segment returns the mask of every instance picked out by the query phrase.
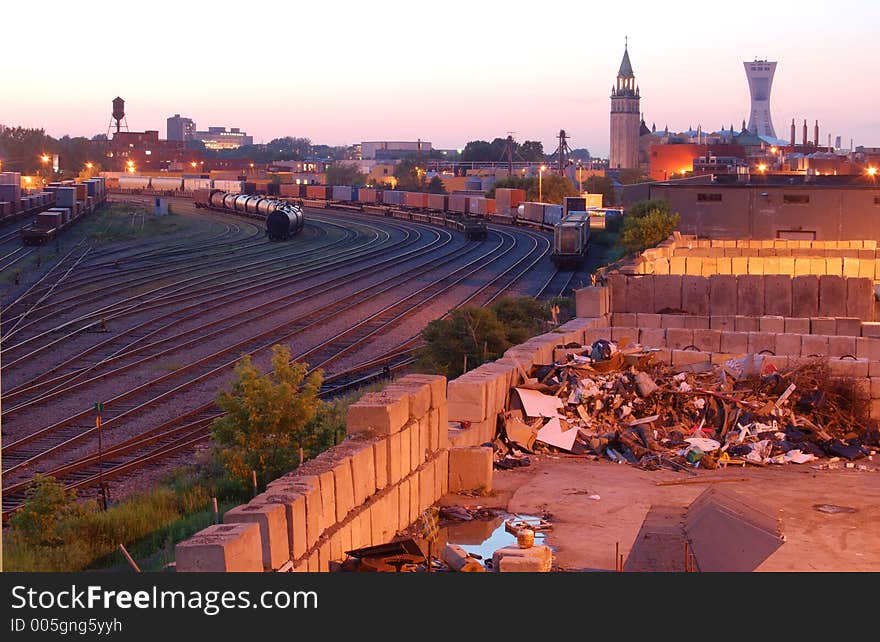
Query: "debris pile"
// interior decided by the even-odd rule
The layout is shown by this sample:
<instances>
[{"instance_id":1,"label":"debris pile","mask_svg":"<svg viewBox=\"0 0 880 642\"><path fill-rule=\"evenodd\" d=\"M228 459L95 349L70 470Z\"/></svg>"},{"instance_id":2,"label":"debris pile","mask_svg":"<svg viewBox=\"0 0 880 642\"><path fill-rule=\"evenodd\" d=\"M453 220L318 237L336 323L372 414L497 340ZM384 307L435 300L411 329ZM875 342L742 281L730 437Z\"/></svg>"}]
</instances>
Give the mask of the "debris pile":
<instances>
[{"instance_id":1,"label":"debris pile","mask_svg":"<svg viewBox=\"0 0 880 642\"><path fill-rule=\"evenodd\" d=\"M869 426L869 399L866 389L857 380L832 378L824 360L806 360L780 371L761 355L749 355L719 364L701 363L678 367L655 363L652 350L601 340L589 346L566 346L564 362L531 367L526 382L510 390L508 409L499 419L497 436L494 442L496 468L508 468L529 464L528 454L540 451L561 452L631 464L650 471L662 468L692 472L694 468L714 468L731 464L764 466L772 464L805 463L824 458L852 461L873 456L880 443L880 433Z\"/></svg>"}]
</instances>

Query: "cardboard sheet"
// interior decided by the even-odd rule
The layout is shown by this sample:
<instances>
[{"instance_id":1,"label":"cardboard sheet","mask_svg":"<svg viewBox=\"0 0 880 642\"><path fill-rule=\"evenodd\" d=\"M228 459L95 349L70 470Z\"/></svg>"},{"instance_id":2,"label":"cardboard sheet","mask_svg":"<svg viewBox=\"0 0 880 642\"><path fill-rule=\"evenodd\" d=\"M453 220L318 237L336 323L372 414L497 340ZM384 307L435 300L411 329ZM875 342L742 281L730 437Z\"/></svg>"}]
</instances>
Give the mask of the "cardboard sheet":
<instances>
[{"instance_id":1,"label":"cardboard sheet","mask_svg":"<svg viewBox=\"0 0 880 642\"><path fill-rule=\"evenodd\" d=\"M537 440L552 446L560 448L564 450L571 451L578 433L578 429L572 428L564 430L559 418L554 416L549 422L538 431Z\"/></svg>"},{"instance_id":2,"label":"cardboard sheet","mask_svg":"<svg viewBox=\"0 0 880 642\"><path fill-rule=\"evenodd\" d=\"M543 417L550 418L559 416L561 411L564 407L563 401L557 397L549 395L533 390L518 387L515 389L522 403L523 409L526 415L530 417Z\"/></svg>"}]
</instances>

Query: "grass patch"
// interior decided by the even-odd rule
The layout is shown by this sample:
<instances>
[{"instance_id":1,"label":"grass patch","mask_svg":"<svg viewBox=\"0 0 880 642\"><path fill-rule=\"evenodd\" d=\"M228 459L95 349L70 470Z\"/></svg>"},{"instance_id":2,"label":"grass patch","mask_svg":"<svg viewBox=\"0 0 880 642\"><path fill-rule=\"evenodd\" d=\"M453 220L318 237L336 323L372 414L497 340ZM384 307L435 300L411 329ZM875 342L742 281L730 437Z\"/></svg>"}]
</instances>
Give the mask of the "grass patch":
<instances>
[{"instance_id":1,"label":"grass patch","mask_svg":"<svg viewBox=\"0 0 880 642\"><path fill-rule=\"evenodd\" d=\"M102 209L97 213L83 220L82 225L84 234L89 241L98 244L139 240L158 237L176 237L191 228L195 221L188 217L172 214L166 216L156 217L146 208L114 204Z\"/></svg>"}]
</instances>

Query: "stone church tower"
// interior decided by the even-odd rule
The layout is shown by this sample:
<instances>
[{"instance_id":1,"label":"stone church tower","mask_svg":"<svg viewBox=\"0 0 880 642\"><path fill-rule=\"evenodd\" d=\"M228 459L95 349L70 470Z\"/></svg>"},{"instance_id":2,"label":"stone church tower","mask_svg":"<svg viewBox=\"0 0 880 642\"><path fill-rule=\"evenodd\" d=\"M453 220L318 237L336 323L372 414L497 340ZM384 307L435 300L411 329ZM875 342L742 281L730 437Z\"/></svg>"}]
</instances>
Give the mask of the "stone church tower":
<instances>
[{"instance_id":1,"label":"stone church tower","mask_svg":"<svg viewBox=\"0 0 880 642\"><path fill-rule=\"evenodd\" d=\"M610 122L610 169L639 168L639 147L641 118L640 113L640 96L628 54L628 46L625 50L616 81L616 87L612 87Z\"/></svg>"}]
</instances>

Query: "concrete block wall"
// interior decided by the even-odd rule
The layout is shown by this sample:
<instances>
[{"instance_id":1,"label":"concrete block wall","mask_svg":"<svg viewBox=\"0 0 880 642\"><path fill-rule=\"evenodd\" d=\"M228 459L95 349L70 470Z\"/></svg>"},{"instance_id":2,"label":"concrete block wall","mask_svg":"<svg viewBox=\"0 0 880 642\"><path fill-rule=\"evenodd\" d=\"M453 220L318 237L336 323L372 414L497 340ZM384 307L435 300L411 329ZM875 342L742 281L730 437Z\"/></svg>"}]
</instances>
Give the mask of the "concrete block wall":
<instances>
[{"instance_id":1,"label":"concrete block wall","mask_svg":"<svg viewBox=\"0 0 880 642\"><path fill-rule=\"evenodd\" d=\"M430 375L408 375L377 393L369 393L350 406L347 418L348 438L288 474L269 483L266 491L247 503L227 511L222 524L209 527L176 546L177 571L267 571L288 570L327 571L331 561L344 561L345 551L390 541L398 530L405 528L448 491L450 473L446 377Z\"/></svg>"}]
</instances>

